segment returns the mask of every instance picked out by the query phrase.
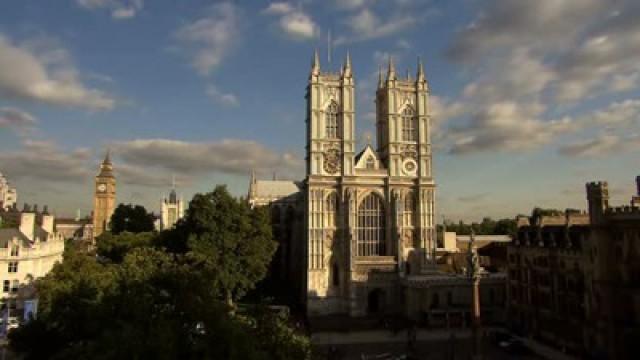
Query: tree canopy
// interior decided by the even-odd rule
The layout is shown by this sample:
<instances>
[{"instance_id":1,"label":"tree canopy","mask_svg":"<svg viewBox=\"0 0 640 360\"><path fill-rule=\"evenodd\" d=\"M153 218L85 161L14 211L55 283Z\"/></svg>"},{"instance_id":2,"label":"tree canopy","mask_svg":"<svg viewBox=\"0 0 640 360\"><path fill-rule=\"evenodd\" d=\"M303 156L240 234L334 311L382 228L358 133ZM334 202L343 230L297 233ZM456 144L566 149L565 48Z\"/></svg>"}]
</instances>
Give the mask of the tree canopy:
<instances>
[{"instance_id":1,"label":"tree canopy","mask_svg":"<svg viewBox=\"0 0 640 360\"><path fill-rule=\"evenodd\" d=\"M461 221L457 223L447 222L443 225L438 225L438 230L441 231L445 225L446 227L446 231L451 231L463 235L470 235L472 228L475 234L480 235L511 235L515 234L517 228L515 219L511 219L507 218L498 220L496 221L489 217L485 217L480 223L475 223L468 224Z\"/></svg>"},{"instance_id":2,"label":"tree canopy","mask_svg":"<svg viewBox=\"0 0 640 360\"><path fill-rule=\"evenodd\" d=\"M263 210L254 210L230 195L224 187L217 187L212 193L196 195L189 205L187 216L176 228L166 232L133 234L128 232L102 237L95 256L70 249L48 275L35 281L40 301L38 318L10 332L10 347L28 359L208 359L293 360L310 358L310 346L307 338L294 332L287 324L287 319L260 306L253 312L229 311L228 300L237 300L265 276L267 266L275 250L267 217Z\"/></svg>"},{"instance_id":3,"label":"tree canopy","mask_svg":"<svg viewBox=\"0 0 640 360\"><path fill-rule=\"evenodd\" d=\"M126 231L127 232L137 233L154 231L155 227L154 224L154 218L153 214L147 212L147 211L142 205L124 204L119 204L116 208L111 218L110 226L111 232L116 235Z\"/></svg>"}]
</instances>

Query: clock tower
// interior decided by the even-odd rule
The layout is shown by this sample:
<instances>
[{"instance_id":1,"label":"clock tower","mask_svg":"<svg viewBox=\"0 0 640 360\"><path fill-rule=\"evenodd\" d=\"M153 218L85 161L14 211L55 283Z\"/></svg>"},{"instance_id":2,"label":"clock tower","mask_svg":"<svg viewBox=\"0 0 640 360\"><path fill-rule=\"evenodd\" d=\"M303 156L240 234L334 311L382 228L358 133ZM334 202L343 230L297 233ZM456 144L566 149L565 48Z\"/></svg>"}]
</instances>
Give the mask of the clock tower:
<instances>
[{"instance_id":1,"label":"clock tower","mask_svg":"<svg viewBox=\"0 0 640 360\"><path fill-rule=\"evenodd\" d=\"M94 208L93 213L93 231L94 239L108 229L110 220L115 208L116 192L116 180L113 171L113 166L110 159L110 154L108 150L105 158L100 166L98 175L95 178Z\"/></svg>"}]
</instances>

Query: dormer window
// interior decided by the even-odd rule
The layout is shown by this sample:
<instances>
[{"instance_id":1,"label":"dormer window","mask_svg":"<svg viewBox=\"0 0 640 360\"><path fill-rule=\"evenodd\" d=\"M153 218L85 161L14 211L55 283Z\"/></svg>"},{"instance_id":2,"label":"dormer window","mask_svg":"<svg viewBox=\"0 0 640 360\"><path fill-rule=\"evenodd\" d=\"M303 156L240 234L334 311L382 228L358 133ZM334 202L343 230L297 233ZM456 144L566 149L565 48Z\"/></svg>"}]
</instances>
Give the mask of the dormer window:
<instances>
[{"instance_id":1,"label":"dormer window","mask_svg":"<svg viewBox=\"0 0 640 360\"><path fill-rule=\"evenodd\" d=\"M371 156L369 156L366 161L366 169L374 170L375 168L375 159Z\"/></svg>"},{"instance_id":2,"label":"dormer window","mask_svg":"<svg viewBox=\"0 0 640 360\"><path fill-rule=\"evenodd\" d=\"M15 245L12 245L11 250L11 256L19 256L19 246Z\"/></svg>"}]
</instances>

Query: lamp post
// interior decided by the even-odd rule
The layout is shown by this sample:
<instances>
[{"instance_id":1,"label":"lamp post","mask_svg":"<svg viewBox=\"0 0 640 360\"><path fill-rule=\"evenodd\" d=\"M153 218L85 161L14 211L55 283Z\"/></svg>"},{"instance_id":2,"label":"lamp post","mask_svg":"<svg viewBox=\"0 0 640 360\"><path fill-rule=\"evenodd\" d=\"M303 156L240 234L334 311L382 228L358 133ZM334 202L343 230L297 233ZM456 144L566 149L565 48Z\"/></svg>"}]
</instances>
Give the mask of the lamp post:
<instances>
[{"instance_id":1,"label":"lamp post","mask_svg":"<svg viewBox=\"0 0 640 360\"><path fill-rule=\"evenodd\" d=\"M467 273L469 279L471 283L472 295L471 313L472 315L472 332L473 350L471 358L475 360L482 359L482 336L480 310L480 294L479 290L480 276L480 271L479 260L475 240L475 234L472 228L471 232L469 245L467 253L468 268Z\"/></svg>"}]
</instances>

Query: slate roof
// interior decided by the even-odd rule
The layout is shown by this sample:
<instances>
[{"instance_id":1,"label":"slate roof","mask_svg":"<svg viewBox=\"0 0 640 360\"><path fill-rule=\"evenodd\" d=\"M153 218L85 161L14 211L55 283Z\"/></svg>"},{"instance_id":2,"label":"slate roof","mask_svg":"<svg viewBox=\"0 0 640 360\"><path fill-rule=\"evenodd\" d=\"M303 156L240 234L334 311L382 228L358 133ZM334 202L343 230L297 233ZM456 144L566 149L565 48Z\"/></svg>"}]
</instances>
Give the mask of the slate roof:
<instances>
[{"instance_id":1,"label":"slate roof","mask_svg":"<svg viewBox=\"0 0 640 360\"><path fill-rule=\"evenodd\" d=\"M275 180L257 180L255 184L255 193L257 197L262 198L280 198L288 196L296 193L300 191L299 187L297 183L293 181Z\"/></svg>"}]
</instances>

